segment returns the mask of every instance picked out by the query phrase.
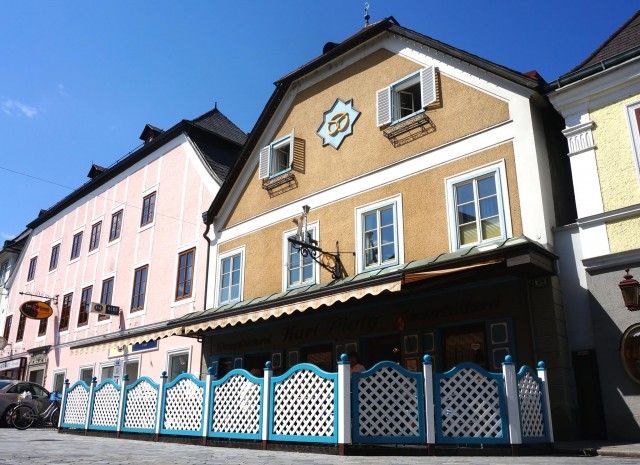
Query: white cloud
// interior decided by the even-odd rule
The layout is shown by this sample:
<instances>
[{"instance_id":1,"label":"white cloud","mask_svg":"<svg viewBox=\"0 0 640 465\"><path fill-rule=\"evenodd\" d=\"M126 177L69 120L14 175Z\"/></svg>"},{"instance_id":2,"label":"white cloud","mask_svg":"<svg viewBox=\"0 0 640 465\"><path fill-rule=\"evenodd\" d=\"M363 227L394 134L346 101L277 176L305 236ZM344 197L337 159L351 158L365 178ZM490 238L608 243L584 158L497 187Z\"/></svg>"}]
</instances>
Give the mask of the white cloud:
<instances>
[{"instance_id":1,"label":"white cloud","mask_svg":"<svg viewBox=\"0 0 640 465\"><path fill-rule=\"evenodd\" d=\"M69 97L70 96L68 92L66 90L64 86L64 85L59 83L57 86L57 90L60 95L65 97Z\"/></svg>"},{"instance_id":2,"label":"white cloud","mask_svg":"<svg viewBox=\"0 0 640 465\"><path fill-rule=\"evenodd\" d=\"M0 104L0 109L6 114L10 116L25 116L29 118L35 117L38 113L38 109L34 107L28 105L12 99L4 99Z\"/></svg>"}]
</instances>

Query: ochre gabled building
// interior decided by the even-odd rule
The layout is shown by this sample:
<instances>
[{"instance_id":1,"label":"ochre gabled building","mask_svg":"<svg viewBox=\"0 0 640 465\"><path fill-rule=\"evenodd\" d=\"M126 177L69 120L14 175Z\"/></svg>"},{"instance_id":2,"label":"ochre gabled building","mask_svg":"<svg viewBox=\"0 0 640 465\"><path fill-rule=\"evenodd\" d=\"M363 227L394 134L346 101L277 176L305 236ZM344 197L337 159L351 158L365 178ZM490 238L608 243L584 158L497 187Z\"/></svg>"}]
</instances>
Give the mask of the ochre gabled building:
<instances>
[{"instance_id":1,"label":"ochre gabled building","mask_svg":"<svg viewBox=\"0 0 640 465\"><path fill-rule=\"evenodd\" d=\"M393 360L412 370L420 370L423 354L433 355L436 371L446 371L461 362L472 361L494 372L509 353L518 364L534 364L543 359L549 371L553 415L558 439L571 433L573 406L563 311L558 296L551 228L572 216L567 162L553 146L566 144L559 131L561 120L539 92L544 83L538 76L516 72L399 26L392 17L366 27L341 43L327 45L320 56L279 80L236 163L205 216L211 248L206 309L169 322L203 341L203 374L210 365L219 377L236 367L259 371L271 359L276 375L299 362L310 362L332 372L341 353L357 351L361 362L368 367L381 360Z\"/></svg>"}]
</instances>

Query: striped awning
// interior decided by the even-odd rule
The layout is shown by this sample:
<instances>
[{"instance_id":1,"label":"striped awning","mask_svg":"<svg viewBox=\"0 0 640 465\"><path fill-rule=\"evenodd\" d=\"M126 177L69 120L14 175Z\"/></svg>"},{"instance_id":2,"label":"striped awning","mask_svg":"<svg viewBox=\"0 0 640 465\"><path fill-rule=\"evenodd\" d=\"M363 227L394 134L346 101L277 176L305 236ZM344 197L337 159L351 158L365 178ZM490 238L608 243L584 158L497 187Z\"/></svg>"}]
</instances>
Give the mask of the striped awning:
<instances>
[{"instance_id":1,"label":"striped awning","mask_svg":"<svg viewBox=\"0 0 640 465\"><path fill-rule=\"evenodd\" d=\"M184 331L182 327L175 327L173 328L160 330L144 334L140 334L133 336L124 337L120 339L112 339L106 342L98 342L94 344L90 344L71 348L71 355L83 354L97 352L111 349L127 345L131 345L146 342L148 342L176 335L182 335Z\"/></svg>"}]
</instances>

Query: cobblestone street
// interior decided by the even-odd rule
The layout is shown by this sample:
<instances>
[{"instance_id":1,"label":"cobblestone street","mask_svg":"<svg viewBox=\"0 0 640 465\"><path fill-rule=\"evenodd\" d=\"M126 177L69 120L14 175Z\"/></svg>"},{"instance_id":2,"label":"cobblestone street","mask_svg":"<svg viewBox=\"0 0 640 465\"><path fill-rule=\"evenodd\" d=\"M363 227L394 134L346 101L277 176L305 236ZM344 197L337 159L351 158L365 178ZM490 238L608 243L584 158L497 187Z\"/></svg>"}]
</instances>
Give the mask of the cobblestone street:
<instances>
[{"instance_id":1,"label":"cobblestone street","mask_svg":"<svg viewBox=\"0 0 640 465\"><path fill-rule=\"evenodd\" d=\"M0 430L0 465L73 465L77 464L106 465L159 465L244 464L248 465L269 464L294 464L305 465L326 464L345 465L366 464L423 465L476 464L509 465L514 464L640 464L640 458L612 457L554 456L489 457L440 456L436 457L376 456L341 456L306 453L269 451L212 447L170 443L158 443L142 441L66 434L59 434L56 430L34 429L22 431L4 428Z\"/></svg>"}]
</instances>

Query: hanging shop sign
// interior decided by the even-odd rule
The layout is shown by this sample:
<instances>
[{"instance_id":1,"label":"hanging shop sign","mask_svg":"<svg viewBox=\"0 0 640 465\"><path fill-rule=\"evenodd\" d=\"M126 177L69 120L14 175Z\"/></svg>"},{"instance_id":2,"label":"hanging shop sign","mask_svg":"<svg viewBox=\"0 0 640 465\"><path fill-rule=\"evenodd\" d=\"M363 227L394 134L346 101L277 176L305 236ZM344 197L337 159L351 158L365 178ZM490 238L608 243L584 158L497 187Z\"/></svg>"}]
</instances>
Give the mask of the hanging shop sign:
<instances>
[{"instance_id":1,"label":"hanging shop sign","mask_svg":"<svg viewBox=\"0 0 640 465\"><path fill-rule=\"evenodd\" d=\"M93 302L90 304L89 313L96 313L104 315L117 316L120 314L120 308L116 306Z\"/></svg>"},{"instance_id":2,"label":"hanging shop sign","mask_svg":"<svg viewBox=\"0 0 640 465\"><path fill-rule=\"evenodd\" d=\"M21 305L19 309L22 314L26 317L32 319L40 320L49 318L53 313L52 307L48 303L39 301L27 301Z\"/></svg>"}]
</instances>

